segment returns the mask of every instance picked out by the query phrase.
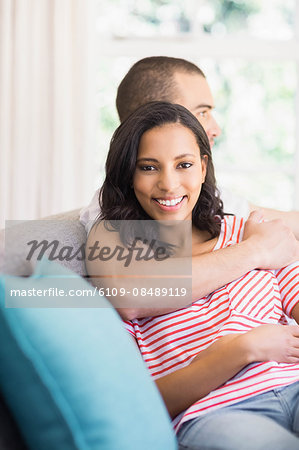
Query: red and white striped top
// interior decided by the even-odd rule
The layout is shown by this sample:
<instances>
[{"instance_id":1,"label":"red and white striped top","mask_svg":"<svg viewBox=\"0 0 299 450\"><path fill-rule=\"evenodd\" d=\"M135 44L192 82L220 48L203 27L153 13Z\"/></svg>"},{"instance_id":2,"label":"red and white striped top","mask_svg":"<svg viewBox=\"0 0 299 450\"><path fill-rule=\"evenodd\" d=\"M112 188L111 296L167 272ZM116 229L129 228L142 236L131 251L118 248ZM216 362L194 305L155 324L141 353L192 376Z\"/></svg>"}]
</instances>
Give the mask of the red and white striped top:
<instances>
[{"instance_id":1,"label":"red and white striped top","mask_svg":"<svg viewBox=\"0 0 299 450\"><path fill-rule=\"evenodd\" d=\"M299 300L299 261L278 271L262 270L254 270L208 295L196 301L190 307L158 317L153 317L125 322L127 330L136 338L142 356L152 375L156 379L188 365L195 356L224 334L242 333L262 324L287 324L286 316L290 316L292 309ZM284 364L271 361L250 364L223 385L195 403L173 420L176 431L182 423L193 418L221 407L229 405L280 386L287 385L299 380L299 364ZM244 225L243 220L232 216L226 216L222 222L220 235L214 250L232 245L242 240Z\"/></svg>"}]
</instances>

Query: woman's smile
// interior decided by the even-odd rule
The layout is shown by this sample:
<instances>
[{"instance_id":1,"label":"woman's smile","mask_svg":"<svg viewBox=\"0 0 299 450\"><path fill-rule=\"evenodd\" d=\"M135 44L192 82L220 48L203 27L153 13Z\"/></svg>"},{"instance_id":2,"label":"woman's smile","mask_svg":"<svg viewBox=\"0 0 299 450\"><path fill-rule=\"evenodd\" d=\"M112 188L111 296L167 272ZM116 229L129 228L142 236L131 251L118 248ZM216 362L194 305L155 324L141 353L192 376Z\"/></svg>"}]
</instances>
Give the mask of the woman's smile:
<instances>
[{"instance_id":1,"label":"woman's smile","mask_svg":"<svg viewBox=\"0 0 299 450\"><path fill-rule=\"evenodd\" d=\"M143 209L152 219L161 220L190 220L192 216L192 211L199 197L206 172L206 159L201 157L199 146L193 133L186 127L178 123L170 123L150 129L143 134L139 144L136 167L133 179L133 186L136 197Z\"/></svg>"},{"instance_id":2,"label":"woman's smile","mask_svg":"<svg viewBox=\"0 0 299 450\"><path fill-rule=\"evenodd\" d=\"M176 211L182 207L185 200L187 200L187 196L185 195L183 196L176 197L160 198L156 198L152 199L157 203L157 206L161 208L164 211Z\"/></svg>"}]
</instances>

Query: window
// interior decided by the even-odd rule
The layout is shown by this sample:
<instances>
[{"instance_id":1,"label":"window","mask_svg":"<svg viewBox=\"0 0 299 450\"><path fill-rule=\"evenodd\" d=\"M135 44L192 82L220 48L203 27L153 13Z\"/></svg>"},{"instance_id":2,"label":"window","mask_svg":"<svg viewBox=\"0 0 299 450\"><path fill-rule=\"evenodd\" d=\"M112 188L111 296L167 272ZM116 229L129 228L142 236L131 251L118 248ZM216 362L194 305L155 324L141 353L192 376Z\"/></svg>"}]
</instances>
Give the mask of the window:
<instances>
[{"instance_id":1,"label":"window","mask_svg":"<svg viewBox=\"0 0 299 450\"><path fill-rule=\"evenodd\" d=\"M217 120L223 131L213 150L217 178L223 185L243 195L253 203L281 209L299 208L299 77L298 73L299 9L296 0L257 0L253 1L183 0L170 1L162 0L97 0L98 9L97 20L98 52L97 101L99 116L97 166L103 175L105 158L113 131L119 123L115 107L115 97L118 84L134 62L146 56L163 55L183 57L197 64L205 72L215 99ZM96 185L104 178L98 176Z\"/></svg>"}]
</instances>

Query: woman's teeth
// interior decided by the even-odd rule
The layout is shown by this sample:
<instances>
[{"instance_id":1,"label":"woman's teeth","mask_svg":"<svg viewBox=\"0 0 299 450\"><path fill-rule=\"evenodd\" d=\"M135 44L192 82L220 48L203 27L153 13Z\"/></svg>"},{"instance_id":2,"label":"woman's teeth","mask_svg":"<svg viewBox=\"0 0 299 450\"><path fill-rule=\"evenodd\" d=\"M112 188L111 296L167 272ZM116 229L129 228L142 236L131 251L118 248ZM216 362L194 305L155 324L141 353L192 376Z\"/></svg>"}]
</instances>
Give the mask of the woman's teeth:
<instances>
[{"instance_id":1,"label":"woman's teeth","mask_svg":"<svg viewBox=\"0 0 299 450\"><path fill-rule=\"evenodd\" d=\"M156 199L157 202L162 205L167 206L174 206L182 201L182 200L184 196L180 197L175 199L169 200Z\"/></svg>"}]
</instances>

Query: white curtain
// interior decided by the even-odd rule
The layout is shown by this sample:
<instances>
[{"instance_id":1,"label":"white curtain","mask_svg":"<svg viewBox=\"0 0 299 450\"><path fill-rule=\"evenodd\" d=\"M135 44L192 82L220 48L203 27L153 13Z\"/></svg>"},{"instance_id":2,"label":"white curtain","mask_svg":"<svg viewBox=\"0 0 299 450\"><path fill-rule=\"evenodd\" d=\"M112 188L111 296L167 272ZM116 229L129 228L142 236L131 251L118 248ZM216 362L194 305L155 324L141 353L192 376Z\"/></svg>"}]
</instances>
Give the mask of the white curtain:
<instances>
[{"instance_id":1,"label":"white curtain","mask_svg":"<svg viewBox=\"0 0 299 450\"><path fill-rule=\"evenodd\" d=\"M93 157L94 153L93 72L94 0L0 0L0 229L4 224L4 219L32 219L82 206L88 202L93 190L94 170Z\"/></svg>"}]
</instances>

